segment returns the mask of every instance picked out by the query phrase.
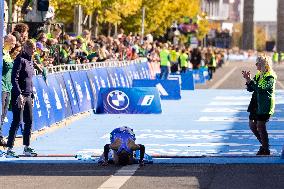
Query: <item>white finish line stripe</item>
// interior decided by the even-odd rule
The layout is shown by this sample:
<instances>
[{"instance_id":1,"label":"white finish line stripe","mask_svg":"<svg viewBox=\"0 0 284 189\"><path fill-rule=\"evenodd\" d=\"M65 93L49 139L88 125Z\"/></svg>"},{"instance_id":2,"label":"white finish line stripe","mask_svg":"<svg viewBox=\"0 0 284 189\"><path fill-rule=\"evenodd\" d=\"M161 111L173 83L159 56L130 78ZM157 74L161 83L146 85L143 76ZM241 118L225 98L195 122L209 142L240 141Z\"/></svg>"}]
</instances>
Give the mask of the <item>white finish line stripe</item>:
<instances>
[{"instance_id":1,"label":"white finish line stripe","mask_svg":"<svg viewBox=\"0 0 284 189\"><path fill-rule=\"evenodd\" d=\"M227 80L227 78L238 68L236 67L235 67L229 72L221 79L212 86L211 89L217 89L223 82Z\"/></svg>"},{"instance_id":2,"label":"white finish line stripe","mask_svg":"<svg viewBox=\"0 0 284 189\"><path fill-rule=\"evenodd\" d=\"M136 171L138 169L139 165L135 164L131 165L129 165L124 167L120 169L113 175L101 185L98 189L118 189L126 183Z\"/></svg>"}]
</instances>

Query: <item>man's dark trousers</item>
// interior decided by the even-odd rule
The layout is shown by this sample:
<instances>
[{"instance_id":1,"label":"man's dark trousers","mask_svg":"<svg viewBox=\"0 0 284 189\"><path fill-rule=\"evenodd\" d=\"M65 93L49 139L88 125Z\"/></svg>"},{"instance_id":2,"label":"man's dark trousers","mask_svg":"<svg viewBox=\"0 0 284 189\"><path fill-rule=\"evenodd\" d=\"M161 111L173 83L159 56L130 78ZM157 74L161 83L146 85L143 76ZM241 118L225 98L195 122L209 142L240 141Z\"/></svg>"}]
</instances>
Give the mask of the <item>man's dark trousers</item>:
<instances>
[{"instance_id":1,"label":"man's dark trousers","mask_svg":"<svg viewBox=\"0 0 284 189\"><path fill-rule=\"evenodd\" d=\"M29 146L30 144L30 139L32 126L33 114L32 112L33 108L31 95L27 96L24 96L24 103L23 118L24 124L23 141L23 145ZM12 148L13 148L16 135L17 131L18 131L21 119L21 108L18 108L18 106L16 102L17 99L18 98L13 95L12 96L12 104L13 120L10 127L8 140L7 145L7 147Z\"/></svg>"}]
</instances>

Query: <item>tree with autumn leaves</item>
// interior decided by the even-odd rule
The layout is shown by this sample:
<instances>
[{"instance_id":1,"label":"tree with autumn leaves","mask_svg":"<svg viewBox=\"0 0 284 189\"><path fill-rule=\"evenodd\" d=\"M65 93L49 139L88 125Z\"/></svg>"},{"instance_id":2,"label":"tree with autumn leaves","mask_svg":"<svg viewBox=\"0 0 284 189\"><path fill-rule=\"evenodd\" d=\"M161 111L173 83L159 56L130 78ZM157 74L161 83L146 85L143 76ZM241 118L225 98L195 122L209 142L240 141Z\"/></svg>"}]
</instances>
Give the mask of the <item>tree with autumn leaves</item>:
<instances>
[{"instance_id":1,"label":"tree with autumn leaves","mask_svg":"<svg viewBox=\"0 0 284 189\"><path fill-rule=\"evenodd\" d=\"M145 19L145 33L151 33L157 35L162 35L165 33L166 29L170 27L174 21L182 22L184 16L191 17L196 17L200 12L200 0L50 0L50 4L56 9L56 21L65 23L66 24L72 23L74 19L74 6L78 4L82 6L84 14L92 17L94 27L95 26L102 25L107 26L110 28L117 26L123 29L127 32L138 33L141 31L142 7L145 7L146 14ZM208 21L205 19L201 19L199 23L199 33L198 37L201 39L205 36L208 30ZM24 0L12 0L16 3L20 5Z\"/></svg>"}]
</instances>

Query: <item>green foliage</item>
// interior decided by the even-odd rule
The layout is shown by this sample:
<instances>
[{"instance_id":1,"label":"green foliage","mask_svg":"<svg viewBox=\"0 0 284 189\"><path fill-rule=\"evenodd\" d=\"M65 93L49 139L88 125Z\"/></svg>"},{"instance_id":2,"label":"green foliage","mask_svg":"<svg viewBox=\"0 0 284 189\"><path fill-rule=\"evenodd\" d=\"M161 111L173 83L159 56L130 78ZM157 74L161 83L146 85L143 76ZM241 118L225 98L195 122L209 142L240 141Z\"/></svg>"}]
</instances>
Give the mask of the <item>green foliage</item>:
<instances>
[{"instance_id":1,"label":"green foliage","mask_svg":"<svg viewBox=\"0 0 284 189\"><path fill-rule=\"evenodd\" d=\"M261 51L265 50L266 39L266 35L265 30L263 27L256 26L255 29L255 33L256 49L257 51Z\"/></svg>"},{"instance_id":2,"label":"green foliage","mask_svg":"<svg viewBox=\"0 0 284 189\"><path fill-rule=\"evenodd\" d=\"M166 29L170 27L174 21L182 22L184 16L192 17L196 17L200 10L200 0L51 0L51 5L55 7L57 21L66 23L67 24L73 22L74 12L74 5L81 4L85 15L92 15L94 11L98 12L99 23L109 23L113 25L116 24L127 32L140 33L141 29L142 11L142 7L145 6L145 34L150 33L161 36L165 33ZM208 27L208 21L205 19L201 19L199 25L199 31L198 38L202 38L207 33ZM18 3L24 0L14 0Z\"/></svg>"}]
</instances>

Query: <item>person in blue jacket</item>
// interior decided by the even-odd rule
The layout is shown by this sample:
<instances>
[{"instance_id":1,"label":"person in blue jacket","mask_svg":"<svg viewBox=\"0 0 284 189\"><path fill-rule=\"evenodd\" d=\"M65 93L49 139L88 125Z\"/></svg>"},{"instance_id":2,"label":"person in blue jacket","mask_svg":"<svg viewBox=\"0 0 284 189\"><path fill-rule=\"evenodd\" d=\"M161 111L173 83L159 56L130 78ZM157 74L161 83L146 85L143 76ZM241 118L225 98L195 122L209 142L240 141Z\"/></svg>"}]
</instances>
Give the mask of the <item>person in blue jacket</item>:
<instances>
[{"instance_id":1,"label":"person in blue jacket","mask_svg":"<svg viewBox=\"0 0 284 189\"><path fill-rule=\"evenodd\" d=\"M113 162L116 164L125 166L126 165L132 164L134 160L133 156L133 152L137 150L140 150L140 157L139 162L140 166L144 166L144 161L143 161L145 153L145 146L141 144L135 144L135 139L136 141L135 135L132 129L128 127L124 126L124 127L117 128L113 130L110 134L110 140L111 144L106 144L104 147L104 161L102 165L108 165L109 161L109 152L111 148L113 151Z\"/></svg>"}]
</instances>

